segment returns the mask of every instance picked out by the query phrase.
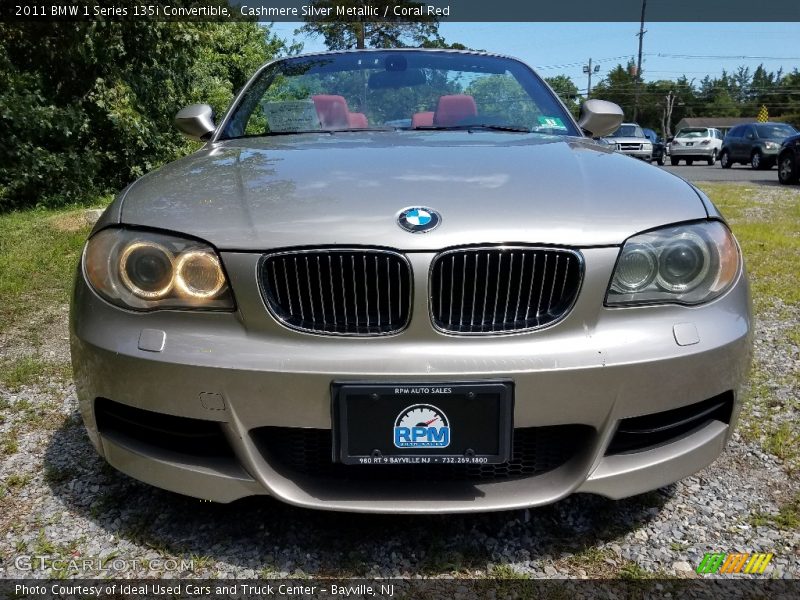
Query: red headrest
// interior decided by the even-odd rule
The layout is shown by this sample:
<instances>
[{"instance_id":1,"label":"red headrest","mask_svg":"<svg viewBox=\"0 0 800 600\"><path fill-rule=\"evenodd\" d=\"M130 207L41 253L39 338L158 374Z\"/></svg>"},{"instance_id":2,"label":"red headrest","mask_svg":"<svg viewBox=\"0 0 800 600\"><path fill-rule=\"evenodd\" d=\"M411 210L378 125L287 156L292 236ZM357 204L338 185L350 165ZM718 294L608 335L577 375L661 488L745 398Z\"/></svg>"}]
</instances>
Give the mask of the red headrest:
<instances>
[{"instance_id":1,"label":"red headrest","mask_svg":"<svg viewBox=\"0 0 800 600\"><path fill-rule=\"evenodd\" d=\"M348 118L348 123L349 127L354 128L369 128L367 117L362 113L349 113Z\"/></svg>"},{"instance_id":2,"label":"red headrest","mask_svg":"<svg viewBox=\"0 0 800 600\"><path fill-rule=\"evenodd\" d=\"M477 116L477 107L474 98L470 95L462 95L446 95L439 98L437 108L433 120L433 124L439 126L451 126L459 124L465 118Z\"/></svg>"},{"instance_id":3,"label":"red headrest","mask_svg":"<svg viewBox=\"0 0 800 600\"><path fill-rule=\"evenodd\" d=\"M343 96L335 95L314 95L312 97L322 128L346 128L349 126L348 119L349 111L346 101Z\"/></svg>"},{"instance_id":4,"label":"red headrest","mask_svg":"<svg viewBox=\"0 0 800 600\"><path fill-rule=\"evenodd\" d=\"M412 115L412 128L416 128L426 126L432 126L434 119L434 112L419 112Z\"/></svg>"}]
</instances>

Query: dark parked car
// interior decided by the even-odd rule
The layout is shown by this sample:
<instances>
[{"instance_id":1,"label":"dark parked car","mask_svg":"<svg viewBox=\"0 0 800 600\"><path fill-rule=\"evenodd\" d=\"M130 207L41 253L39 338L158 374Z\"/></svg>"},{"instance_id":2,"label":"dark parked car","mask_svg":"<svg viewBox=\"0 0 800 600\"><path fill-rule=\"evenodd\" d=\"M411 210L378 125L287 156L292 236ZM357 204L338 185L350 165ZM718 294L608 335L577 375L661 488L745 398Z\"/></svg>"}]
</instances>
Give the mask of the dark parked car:
<instances>
[{"instance_id":1,"label":"dark parked car","mask_svg":"<svg viewBox=\"0 0 800 600\"><path fill-rule=\"evenodd\" d=\"M722 168L729 168L735 163L750 164L753 169L769 169L776 163L779 150L783 141L788 137L799 133L792 126L784 123L752 123L733 127L725 137L720 154L719 160Z\"/></svg>"},{"instance_id":2,"label":"dark parked car","mask_svg":"<svg viewBox=\"0 0 800 600\"><path fill-rule=\"evenodd\" d=\"M800 135L795 135L785 139L779 151L777 162L778 166L778 176L780 183L785 184L797 183L800 178Z\"/></svg>"},{"instance_id":3,"label":"dark parked car","mask_svg":"<svg viewBox=\"0 0 800 600\"><path fill-rule=\"evenodd\" d=\"M651 161L656 161L658 165L663 166L666 160L666 151L667 147L663 138L659 137L654 130L645 128L643 131L646 137L651 141L653 148L651 157Z\"/></svg>"}]
</instances>

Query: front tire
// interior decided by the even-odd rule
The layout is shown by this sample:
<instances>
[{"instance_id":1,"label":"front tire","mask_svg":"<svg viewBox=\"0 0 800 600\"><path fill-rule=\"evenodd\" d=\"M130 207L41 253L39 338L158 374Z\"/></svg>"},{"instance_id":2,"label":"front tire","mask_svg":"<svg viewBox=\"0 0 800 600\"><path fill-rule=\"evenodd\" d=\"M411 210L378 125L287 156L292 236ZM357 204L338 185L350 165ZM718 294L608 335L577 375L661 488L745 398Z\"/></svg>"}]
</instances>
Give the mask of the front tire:
<instances>
[{"instance_id":1,"label":"front tire","mask_svg":"<svg viewBox=\"0 0 800 600\"><path fill-rule=\"evenodd\" d=\"M762 170L764 167L764 160L762 155L760 151L756 151L751 155L751 159L750 163L753 170Z\"/></svg>"},{"instance_id":2,"label":"front tire","mask_svg":"<svg viewBox=\"0 0 800 600\"><path fill-rule=\"evenodd\" d=\"M730 169L732 166L732 162L730 158L729 152L727 150L723 150L719 158L721 168L726 169Z\"/></svg>"},{"instance_id":3,"label":"front tire","mask_svg":"<svg viewBox=\"0 0 800 600\"><path fill-rule=\"evenodd\" d=\"M711 158L710 156L707 160L707 164L712 167L715 163L717 159L717 152L715 148L712 153Z\"/></svg>"},{"instance_id":4,"label":"front tire","mask_svg":"<svg viewBox=\"0 0 800 600\"><path fill-rule=\"evenodd\" d=\"M778 178L780 183L786 185L797 183L800 178L800 174L795 164L795 157L789 152L779 158L778 165Z\"/></svg>"},{"instance_id":5,"label":"front tire","mask_svg":"<svg viewBox=\"0 0 800 600\"><path fill-rule=\"evenodd\" d=\"M688 166L692 166L694 161L693 159L686 159L686 165Z\"/></svg>"},{"instance_id":6,"label":"front tire","mask_svg":"<svg viewBox=\"0 0 800 600\"><path fill-rule=\"evenodd\" d=\"M657 159L657 164L660 166L664 166L666 162L664 154L662 153Z\"/></svg>"}]
</instances>

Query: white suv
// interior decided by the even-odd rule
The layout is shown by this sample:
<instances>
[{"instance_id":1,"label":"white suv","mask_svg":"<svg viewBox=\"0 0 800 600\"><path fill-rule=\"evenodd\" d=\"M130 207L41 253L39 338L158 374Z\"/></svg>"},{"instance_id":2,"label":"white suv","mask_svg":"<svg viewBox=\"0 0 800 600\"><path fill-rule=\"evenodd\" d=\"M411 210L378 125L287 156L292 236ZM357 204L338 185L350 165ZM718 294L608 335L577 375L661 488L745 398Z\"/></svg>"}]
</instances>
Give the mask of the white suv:
<instances>
[{"instance_id":1,"label":"white suv","mask_svg":"<svg viewBox=\"0 0 800 600\"><path fill-rule=\"evenodd\" d=\"M669 148L671 166L677 166L681 158L685 160L687 166L693 165L694 160L706 160L709 166L715 164L722 145L723 136L720 130L713 128L686 128L679 130L670 143Z\"/></svg>"}]
</instances>

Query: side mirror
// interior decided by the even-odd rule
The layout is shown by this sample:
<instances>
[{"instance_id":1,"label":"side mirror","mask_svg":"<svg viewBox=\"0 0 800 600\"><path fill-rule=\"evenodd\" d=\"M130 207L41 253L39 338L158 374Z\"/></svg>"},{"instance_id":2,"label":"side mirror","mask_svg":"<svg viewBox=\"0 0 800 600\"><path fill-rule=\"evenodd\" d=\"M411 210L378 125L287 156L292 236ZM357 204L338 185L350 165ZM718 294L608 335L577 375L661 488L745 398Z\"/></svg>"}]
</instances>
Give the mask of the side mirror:
<instances>
[{"instance_id":1,"label":"side mirror","mask_svg":"<svg viewBox=\"0 0 800 600\"><path fill-rule=\"evenodd\" d=\"M213 109L208 104L194 104L183 108L175 115L175 123L178 129L187 137L194 140L205 141L216 128L213 118Z\"/></svg>"},{"instance_id":2,"label":"side mirror","mask_svg":"<svg viewBox=\"0 0 800 600\"><path fill-rule=\"evenodd\" d=\"M578 125L584 130L594 137L607 135L615 131L623 121L624 115L622 109L616 104L606 101L594 99L589 99L581 105L580 114L578 121Z\"/></svg>"},{"instance_id":3,"label":"side mirror","mask_svg":"<svg viewBox=\"0 0 800 600\"><path fill-rule=\"evenodd\" d=\"M675 137L671 136L667 138L667 142L670 143L675 139L673 138Z\"/></svg>"}]
</instances>

